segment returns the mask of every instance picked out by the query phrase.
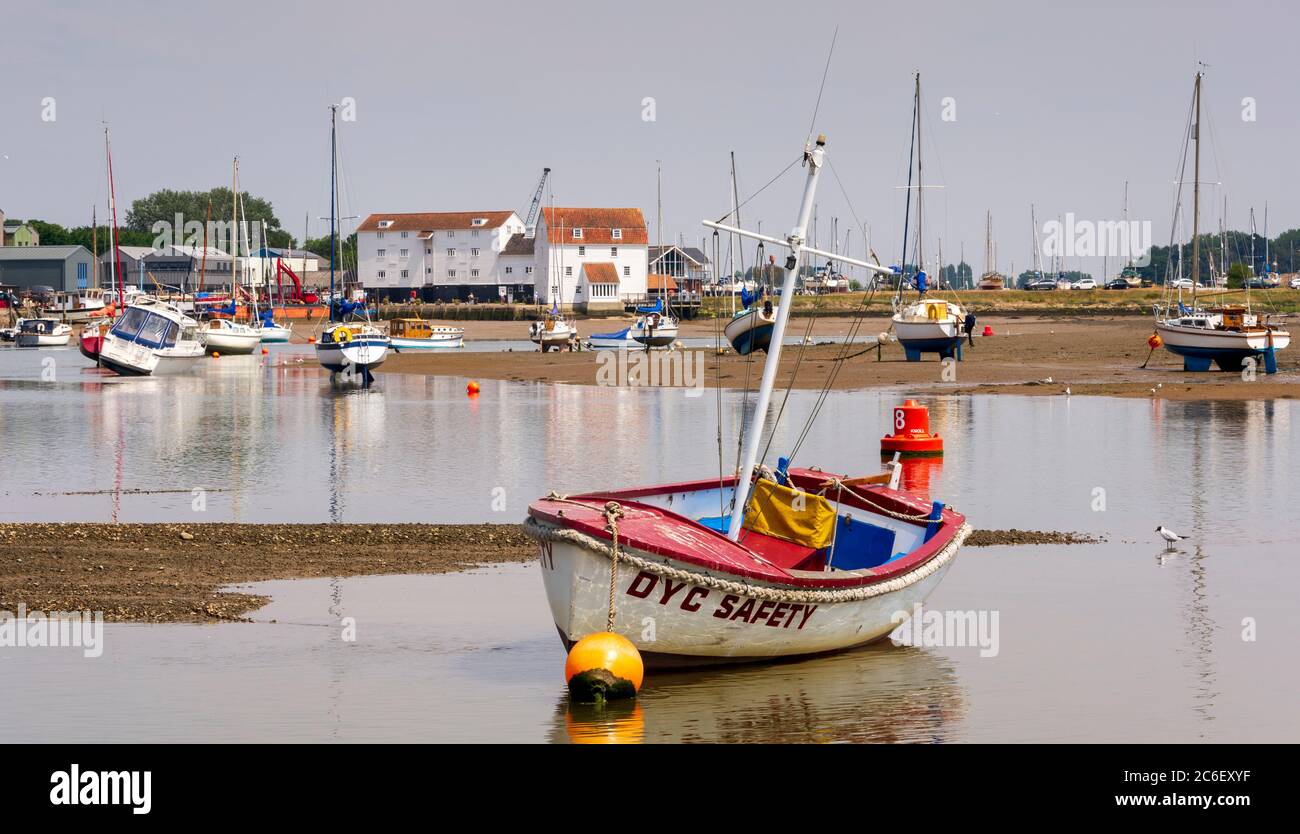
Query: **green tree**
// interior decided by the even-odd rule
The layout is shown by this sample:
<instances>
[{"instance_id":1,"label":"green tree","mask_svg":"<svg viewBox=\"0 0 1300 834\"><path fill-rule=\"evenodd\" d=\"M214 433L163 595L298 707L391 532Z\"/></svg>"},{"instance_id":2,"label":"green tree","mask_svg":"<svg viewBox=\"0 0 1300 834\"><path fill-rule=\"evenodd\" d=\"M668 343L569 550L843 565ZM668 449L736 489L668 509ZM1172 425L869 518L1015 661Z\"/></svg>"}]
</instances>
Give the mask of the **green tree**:
<instances>
[{"instance_id":1,"label":"green tree","mask_svg":"<svg viewBox=\"0 0 1300 834\"><path fill-rule=\"evenodd\" d=\"M173 234L183 234L185 225L196 221L202 224L208 218L210 209L213 220L228 220L232 210L233 191L227 187L219 187L206 191L177 191L165 189L134 201L125 218L126 228L135 232L157 235L153 230L156 223L165 223L174 230ZM243 191L240 195L241 201L240 216L252 225L259 225L263 220L267 225L267 244L278 247L290 247L293 242L292 236L281 228L281 224L268 200ZM179 216L180 228L176 228Z\"/></svg>"},{"instance_id":2,"label":"green tree","mask_svg":"<svg viewBox=\"0 0 1300 834\"><path fill-rule=\"evenodd\" d=\"M1227 274L1227 286L1230 288L1240 288L1244 287L1246 282L1251 276L1251 272L1248 266L1241 262L1235 262L1230 265Z\"/></svg>"}]
</instances>

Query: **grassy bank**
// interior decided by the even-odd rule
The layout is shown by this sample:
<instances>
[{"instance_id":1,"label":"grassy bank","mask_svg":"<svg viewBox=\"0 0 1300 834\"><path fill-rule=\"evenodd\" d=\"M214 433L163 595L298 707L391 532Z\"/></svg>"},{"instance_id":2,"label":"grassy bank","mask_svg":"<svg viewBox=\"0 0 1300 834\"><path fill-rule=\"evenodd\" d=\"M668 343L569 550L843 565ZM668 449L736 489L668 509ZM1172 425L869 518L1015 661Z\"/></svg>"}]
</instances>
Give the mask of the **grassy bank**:
<instances>
[{"instance_id":1,"label":"grassy bank","mask_svg":"<svg viewBox=\"0 0 1300 834\"><path fill-rule=\"evenodd\" d=\"M931 297L955 299L980 316L994 315L1003 316L1041 315L1046 316L1121 316L1125 315L1146 316L1151 314L1152 306L1163 299L1163 290L1156 288L1125 290L1075 290L1029 291L1025 290L941 292L931 293ZM818 296L795 296L792 316L818 314L847 315L854 313L867 297L866 309L872 315L886 315L890 309L891 293L879 291L872 294L857 292ZM1251 292L1252 306L1259 312L1300 313L1300 290L1275 289ZM705 315L728 315L733 301L729 297L706 298L703 309ZM1206 303L1242 303L1246 299L1243 292L1206 297ZM905 297L914 298L916 293L910 292Z\"/></svg>"}]
</instances>

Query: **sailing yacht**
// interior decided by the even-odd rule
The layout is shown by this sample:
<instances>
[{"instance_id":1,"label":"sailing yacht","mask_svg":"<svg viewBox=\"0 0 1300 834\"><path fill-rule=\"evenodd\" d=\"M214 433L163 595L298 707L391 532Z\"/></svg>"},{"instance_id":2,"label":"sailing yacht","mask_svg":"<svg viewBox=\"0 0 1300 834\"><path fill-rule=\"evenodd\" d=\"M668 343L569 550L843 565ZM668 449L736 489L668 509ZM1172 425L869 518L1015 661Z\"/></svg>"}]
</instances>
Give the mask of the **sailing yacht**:
<instances>
[{"instance_id":1,"label":"sailing yacht","mask_svg":"<svg viewBox=\"0 0 1300 834\"><path fill-rule=\"evenodd\" d=\"M238 277L239 251L239 213L238 160L237 156L233 163L232 194L231 256L232 260L232 295L229 305L223 309L212 311L227 314L231 318L212 318L206 322L200 332L200 338L207 353L226 355L250 355L260 345L260 334L255 327L233 320L238 311L238 297L241 284Z\"/></svg>"},{"instance_id":2,"label":"sailing yacht","mask_svg":"<svg viewBox=\"0 0 1300 834\"><path fill-rule=\"evenodd\" d=\"M318 363L333 375L341 373L359 373L364 387L368 387L373 381L371 370L384 363L391 344L389 336L370 322L368 307L365 301L348 301L335 295L335 270L338 259L338 239L336 223L338 202L337 189L337 105L331 105L331 189L330 226L331 248L330 271L330 322L315 345L315 352Z\"/></svg>"},{"instance_id":3,"label":"sailing yacht","mask_svg":"<svg viewBox=\"0 0 1300 834\"><path fill-rule=\"evenodd\" d=\"M903 277L900 273L895 297L893 301L894 312L891 323L899 342L904 349L908 361L920 361L922 352L936 352L942 357L952 357L957 353L962 339L966 311L958 302L937 298L926 298L923 293L910 304L903 304ZM916 253L918 268L916 285L919 289L926 281L923 252L923 197L924 191L922 159L920 74L915 74L913 132L915 147L917 182L917 238ZM906 262L906 221L903 264ZM910 188L907 200L910 208Z\"/></svg>"},{"instance_id":4,"label":"sailing yacht","mask_svg":"<svg viewBox=\"0 0 1300 834\"><path fill-rule=\"evenodd\" d=\"M1290 339L1289 332L1253 311L1250 304L1249 282L1245 288L1245 303L1207 308L1199 307L1200 263L1199 214L1200 202L1200 141L1202 73L1196 72L1193 96L1194 119L1190 125L1188 138L1194 146L1191 283L1189 303L1184 304L1182 287L1175 289L1167 281L1164 302L1155 306L1155 330L1165 348L1182 358L1185 371L1208 371L1212 363L1224 371L1240 372L1246 360L1263 356L1266 373L1276 373L1276 351L1288 347ZM1213 294L1225 295L1234 291Z\"/></svg>"},{"instance_id":5,"label":"sailing yacht","mask_svg":"<svg viewBox=\"0 0 1300 834\"><path fill-rule=\"evenodd\" d=\"M733 315L724 327L724 335L738 355L747 355L760 350L768 353L778 314L777 306L761 286L751 293L743 283L743 263L740 258L740 251L733 234L731 246L733 272L740 264L742 277L732 283ZM735 165L735 157L733 151L731 176L732 190L732 209L731 214L738 227L740 223L738 190ZM741 311L734 311L735 287L738 282L742 286L739 295L742 305Z\"/></svg>"}]
</instances>

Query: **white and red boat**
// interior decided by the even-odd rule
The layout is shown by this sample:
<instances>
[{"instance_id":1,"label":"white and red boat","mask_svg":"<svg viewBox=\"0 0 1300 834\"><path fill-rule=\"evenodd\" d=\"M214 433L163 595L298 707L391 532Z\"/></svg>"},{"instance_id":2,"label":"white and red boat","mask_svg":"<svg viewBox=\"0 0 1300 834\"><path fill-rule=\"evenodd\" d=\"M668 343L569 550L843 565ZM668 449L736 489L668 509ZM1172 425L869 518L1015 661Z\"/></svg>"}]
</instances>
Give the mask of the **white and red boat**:
<instances>
[{"instance_id":1,"label":"white and red boat","mask_svg":"<svg viewBox=\"0 0 1300 834\"><path fill-rule=\"evenodd\" d=\"M615 630L636 643L649 667L707 665L817 654L859 646L888 635L937 586L970 530L962 515L881 484L843 486L849 479L813 470L794 469L787 480L812 504L817 498L831 506L831 542L794 541L769 527L752 523L735 542L720 530L719 505L730 503L736 482L707 481L543 499L531 504L525 530L540 542L542 575L553 618L566 647L585 635L606 630L615 540L605 510L617 513L618 551ZM781 485L763 480L752 504L781 501ZM646 622L654 623L653 639L646 640Z\"/></svg>"},{"instance_id":2,"label":"white and red boat","mask_svg":"<svg viewBox=\"0 0 1300 834\"><path fill-rule=\"evenodd\" d=\"M898 468L888 474L851 478L814 468L793 468L782 458L774 471L760 464L759 449L776 377L790 305L777 307L767 361L736 474L691 482L563 496L553 494L530 505L524 529L540 543L541 571L554 622L566 646L598 631L615 631L633 641L650 667L705 665L798 657L852 648L889 635L938 584L970 530L962 514L897 490ZM876 265L826 253L804 244L819 172L824 162L824 136L803 152L808 174L796 227L783 240L705 221L707 226L790 248L781 297L792 298L801 254L826 256L879 273L889 272Z\"/></svg>"}]
</instances>

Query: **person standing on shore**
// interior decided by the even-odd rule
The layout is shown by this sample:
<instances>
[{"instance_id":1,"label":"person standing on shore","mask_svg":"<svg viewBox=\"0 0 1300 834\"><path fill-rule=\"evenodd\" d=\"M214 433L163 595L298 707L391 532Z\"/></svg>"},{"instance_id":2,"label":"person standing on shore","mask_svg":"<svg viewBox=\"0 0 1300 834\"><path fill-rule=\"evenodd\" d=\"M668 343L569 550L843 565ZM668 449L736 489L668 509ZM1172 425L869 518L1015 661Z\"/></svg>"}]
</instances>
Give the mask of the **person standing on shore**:
<instances>
[{"instance_id":1,"label":"person standing on shore","mask_svg":"<svg viewBox=\"0 0 1300 834\"><path fill-rule=\"evenodd\" d=\"M973 311L968 311L964 319L964 325L968 339L969 344L972 348L974 344L973 339L976 322L976 317Z\"/></svg>"}]
</instances>

